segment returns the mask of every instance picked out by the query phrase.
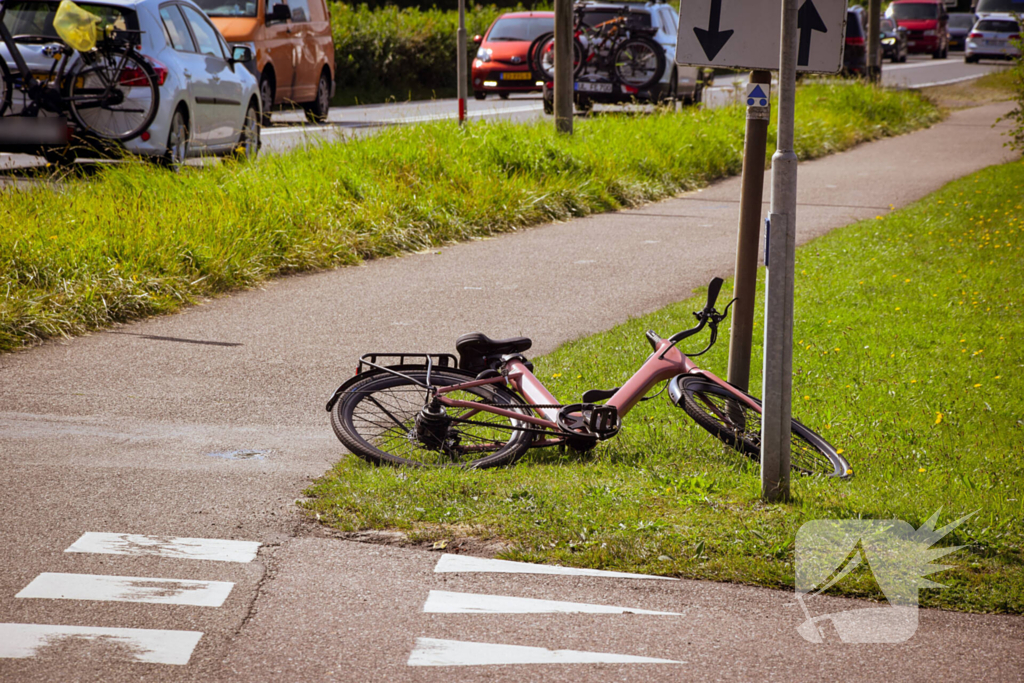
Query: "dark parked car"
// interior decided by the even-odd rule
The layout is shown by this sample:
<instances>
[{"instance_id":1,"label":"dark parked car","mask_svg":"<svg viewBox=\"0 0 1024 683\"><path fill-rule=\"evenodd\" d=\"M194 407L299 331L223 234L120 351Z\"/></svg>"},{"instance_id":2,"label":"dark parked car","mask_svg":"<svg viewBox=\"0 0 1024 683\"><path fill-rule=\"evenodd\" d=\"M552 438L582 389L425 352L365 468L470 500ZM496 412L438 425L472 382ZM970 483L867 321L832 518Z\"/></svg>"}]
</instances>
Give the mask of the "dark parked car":
<instances>
[{"instance_id":1,"label":"dark parked car","mask_svg":"<svg viewBox=\"0 0 1024 683\"><path fill-rule=\"evenodd\" d=\"M967 37L977 20L977 16L970 13L950 13L947 32L949 37L949 50L965 50Z\"/></svg>"},{"instance_id":2,"label":"dark parked car","mask_svg":"<svg viewBox=\"0 0 1024 683\"><path fill-rule=\"evenodd\" d=\"M889 58L893 63L902 62L906 62L908 53L908 45L907 30L897 26L894 20L887 18L883 18L880 22L880 30L883 58Z\"/></svg>"},{"instance_id":3,"label":"dark parked car","mask_svg":"<svg viewBox=\"0 0 1024 683\"><path fill-rule=\"evenodd\" d=\"M863 12L851 10L847 13L843 75L864 76L867 72L867 66L866 31L861 16Z\"/></svg>"}]
</instances>

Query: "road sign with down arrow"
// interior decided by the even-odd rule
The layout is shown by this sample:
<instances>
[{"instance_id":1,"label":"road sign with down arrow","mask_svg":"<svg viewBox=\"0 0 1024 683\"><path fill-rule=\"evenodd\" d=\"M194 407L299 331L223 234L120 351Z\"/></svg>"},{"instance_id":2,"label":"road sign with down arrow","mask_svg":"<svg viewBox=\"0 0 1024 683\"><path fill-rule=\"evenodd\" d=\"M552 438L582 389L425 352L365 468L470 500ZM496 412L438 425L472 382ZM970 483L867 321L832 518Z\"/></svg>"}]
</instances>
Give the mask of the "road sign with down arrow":
<instances>
[{"instance_id":1,"label":"road sign with down arrow","mask_svg":"<svg viewBox=\"0 0 1024 683\"><path fill-rule=\"evenodd\" d=\"M779 3L762 0L684 0L681 5L676 55L676 64L762 70L778 70L780 57L781 7ZM847 0L804 0L799 7L799 44L797 70L803 72L836 73L842 69Z\"/></svg>"}]
</instances>

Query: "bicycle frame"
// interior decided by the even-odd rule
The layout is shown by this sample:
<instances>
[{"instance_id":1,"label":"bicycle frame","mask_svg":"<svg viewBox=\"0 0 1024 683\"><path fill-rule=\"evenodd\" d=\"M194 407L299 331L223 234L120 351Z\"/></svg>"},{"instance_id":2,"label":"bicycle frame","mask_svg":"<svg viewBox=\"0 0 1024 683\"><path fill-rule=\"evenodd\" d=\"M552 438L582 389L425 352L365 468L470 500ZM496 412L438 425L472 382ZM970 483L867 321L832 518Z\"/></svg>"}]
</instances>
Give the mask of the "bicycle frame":
<instances>
[{"instance_id":1,"label":"bicycle frame","mask_svg":"<svg viewBox=\"0 0 1024 683\"><path fill-rule=\"evenodd\" d=\"M505 365L505 375L437 388L436 399L445 406L470 409L471 413L461 416L465 419L479 412L487 412L555 431L560 431L557 421L559 408L545 407L533 408L540 416L529 415L479 402L448 398L445 394L452 392L490 384L508 384L522 395L528 404L536 406L549 406L559 404L556 399L527 367L524 359L512 358ZM712 373L700 368L668 339L662 339L657 342L654 351L637 371L605 404L616 408L621 419L657 384L682 374L702 376L729 391L739 401L760 413L760 406L746 395ZM534 445L555 445L559 441L534 443Z\"/></svg>"},{"instance_id":2,"label":"bicycle frame","mask_svg":"<svg viewBox=\"0 0 1024 683\"><path fill-rule=\"evenodd\" d=\"M3 22L7 9L5 3L0 2L0 39L8 49L22 77L26 89L38 85L38 81L34 77L18 47L12 35Z\"/></svg>"}]
</instances>

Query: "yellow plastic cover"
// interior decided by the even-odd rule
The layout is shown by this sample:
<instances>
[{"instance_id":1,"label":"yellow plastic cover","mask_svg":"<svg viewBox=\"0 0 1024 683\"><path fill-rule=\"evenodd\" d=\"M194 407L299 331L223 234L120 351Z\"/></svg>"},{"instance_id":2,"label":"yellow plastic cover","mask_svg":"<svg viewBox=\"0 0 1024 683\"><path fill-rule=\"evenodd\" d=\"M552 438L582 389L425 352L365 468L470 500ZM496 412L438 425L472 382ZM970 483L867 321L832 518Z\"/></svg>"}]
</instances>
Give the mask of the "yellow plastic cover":
<instances>
[{"instance_id":1,"label":"yellow plastic cover","mask_svg":"<svg viewBox=\"0 0 1024 683\"><path fill-rule=\"evenodd\" d=\"M54 19L54 29L63 41L73 49L83 52L93 49L100 35L100 18L82 8L70 0L61 0Z\"/></svg>"}]
</instances>

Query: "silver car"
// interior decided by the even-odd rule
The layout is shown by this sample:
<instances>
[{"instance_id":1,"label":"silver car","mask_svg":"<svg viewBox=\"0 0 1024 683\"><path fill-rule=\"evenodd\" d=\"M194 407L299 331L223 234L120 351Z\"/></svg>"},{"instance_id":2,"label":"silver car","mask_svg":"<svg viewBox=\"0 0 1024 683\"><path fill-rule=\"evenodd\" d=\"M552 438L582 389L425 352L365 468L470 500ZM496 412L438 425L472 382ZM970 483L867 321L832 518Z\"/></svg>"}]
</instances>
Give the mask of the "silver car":
<instances>
[{"instance_id":1,"label":"silver car","mask_svg":"<svg viewBox=\"0 0 1024 683\"><path fill-rule=\"evenodd\" d=\"M79 131L72 130L70 146L33 145L32 139L21 140L20 144L0 143L0 152L38 153L53 161L68 162L77 157L95 157L99 153L128 153L161 161L176 167L192 156L239 153L248 158L256 157L260 146L260 114L262 110L257 80L253 73L253 49L243 46L229 47L217 29L192 0L88 0L77 4L87 11L107 17L115 16L119 27L142 31L140 52L152 65L159 85L159 107L150 126L134 138L114 145L98 145ZM5 0L5 21L30 69L38 76L48 73L53 62L53 44L61 42L53 28L53 18L59 3L51 0ZM23 94L15 90L8 116L17 114L26 101ZM14 60L0 42L0 55L20 83Z\"/></svg>"},{"instance_id":2,"label":"silver car","mask_svg":"<svg viewBox=\"0 0 1024 683\"><path fill-rule=\"evenodd\" d=\"M1014 15L1006 14L990 14L977 22L967 37L965 55L965 62L971 63L977 62L981 59L1012 59L1020 54L1014 42L1020 40L1022 31L1019 21Z\"/></svg>"}]
</instances>

